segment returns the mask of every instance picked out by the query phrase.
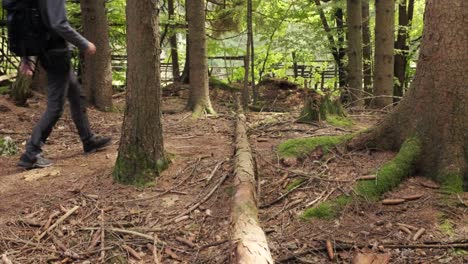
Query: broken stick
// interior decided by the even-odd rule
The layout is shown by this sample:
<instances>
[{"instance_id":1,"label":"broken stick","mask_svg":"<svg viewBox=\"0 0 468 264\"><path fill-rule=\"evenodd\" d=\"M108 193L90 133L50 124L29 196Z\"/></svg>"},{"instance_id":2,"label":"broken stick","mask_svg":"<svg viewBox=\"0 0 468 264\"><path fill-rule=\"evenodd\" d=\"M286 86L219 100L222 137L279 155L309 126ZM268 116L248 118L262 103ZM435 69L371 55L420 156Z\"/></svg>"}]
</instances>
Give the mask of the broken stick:
<instances>
[{"instance_id":1,"label":"broken stick","mask_svg":"<svg viewBox=\"0 0 468 264\"><path fill-rule=\"evenodd\" d=\"M66 213L61 217L52 225L48 228L41 234L37 237L37 240L40 241L46 234L54 229L60 224L64 221L76 211L81 207L79 206L75 206Z\"/></svg>"}]
</instances>

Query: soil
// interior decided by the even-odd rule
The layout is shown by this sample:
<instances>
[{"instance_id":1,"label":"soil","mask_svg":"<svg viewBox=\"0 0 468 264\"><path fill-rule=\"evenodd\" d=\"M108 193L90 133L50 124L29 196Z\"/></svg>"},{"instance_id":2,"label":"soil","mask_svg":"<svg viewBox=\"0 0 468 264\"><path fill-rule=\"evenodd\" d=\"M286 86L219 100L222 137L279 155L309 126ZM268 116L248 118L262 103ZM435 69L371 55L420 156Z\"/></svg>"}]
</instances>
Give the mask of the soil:
<instances>
[{"instance_id":1,"label":"soil","mask_svg":"<svg viewBox=\"0 0 468 264\"><path fill-rule=\"evenodd\" d=\"M198 121L192 120L189 113L183 111L186 93L176 93L177 97L170 93L163 100L165 148L174 155L172 164L155 182L154 186L143 188L128 187L113 183L111 175L117 152L123 113L105 113L89 109L93 130L99 133L113 136L115 142L107 149L85 156L68 112L60 120L45 147L46 155L54 161L54 167L42 170L44 177L29 181L24 179L37 171L25 172L15 166L20 154L0 158L0 254L6 254L15 263L98 263L103 260L108 263L155 263L155 255L161 263L229 263L230 202L234 189L232 184L234 147L233 142L234 120L230 97L221 93L213 104L219 115L215 117L206 117ZM331 263L322 245L327 239L335 243L336 251L335 263L349 263L357 251L354 246L361 248L370 245L369 252L390 253L392 263L468 263L467 251L447 249L422 249L388 248L384 245L406 245L432 241L443 243L468 240L468 209L457 201L449 201L440 190L427 188L429 180L421 177L412 177L385 197L394 198L416 194L422 194L421 199L394 206L385 206L378 202L352 202L333 220L302 220L300 216L308 203L319 197L330 199L343 193L353 195L350 186L358 177L371 174L395 154L371 151L351 153L337 149L321 158L311 155L305 159L288 163L280 160L276 152L277 145L286 139L302 137L347 133L373 124L380 117L372 114L360 114L353 116L357 124L352 128L338 128L323 124L298 124L294 122L297 113L263 113L248 113L251 141L258 168L259 206L267 205L286 192L286 186L298 177L297 170L313 175L321 175L325 180L311 180L276 203L260 210L260 220L269 240L270 249L277 261L295 255L282 263ZM29 102L29 108L18 108L11 104L5 95L0 97L0 137L11 136L22 150L31 130L45 107L45 98L37 93ZM397 222L427 229L421 238L414 242L397 227ZM38 240L40 234L77 205L76 211ZM214 193L210 198L188 214L184 214L188 208L202 200L214 188ZM115 98L116 109L123 109L123 98Z\"/></svg>"}]
</instances>

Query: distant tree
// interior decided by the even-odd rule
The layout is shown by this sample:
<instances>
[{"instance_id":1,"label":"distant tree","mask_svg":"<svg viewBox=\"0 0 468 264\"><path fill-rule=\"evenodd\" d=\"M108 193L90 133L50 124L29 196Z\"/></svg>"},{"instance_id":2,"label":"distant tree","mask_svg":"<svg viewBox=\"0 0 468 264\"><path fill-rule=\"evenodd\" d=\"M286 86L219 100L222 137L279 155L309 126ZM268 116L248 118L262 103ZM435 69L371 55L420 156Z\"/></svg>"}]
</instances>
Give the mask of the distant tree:
<instances>
[{"instance_id":1,"label":"distant tree","mask_svg":"<svg viewBox=\"0 0 468 264\"><path fill-rule=\"evenodd\" d=\"M371 96L373 91L372 84L372 48L370 26L370 11L369 0L362 0L362 29L363 51L363 76L365 97ZM366 104L368 104L369 100L366 100Z\"/></svg>"},{"instance_id":2,"label":"distant tree","mask_svg":"<svg viewBox=\"0 0 468 264\"><path fill-rule=\"evenodd\" d=\"M355 106L363 106L365 102L361 100L362 94L363 65L362 34L362 11L361 0L347 0L347 32L348 48L347 52L348 56L348 83L351 100Z\"/></svg>"},{"instance_id":3,"label":"distant tree","mask_svg":"<svg viewBox=\"0 0 468 264\"><path fill-rule=\"evenodd\" d=\"M128 67L126 108L118 156L113 174L116 181L124 184L143 185L153 181L167 165L163 141L160 104L161 100L160 57L158 15L158 0L153 0L127 1L127 39Z\"/></svg>"},{"instance_id":4,"label":"distant tree","mask_svg":"<svg viewBox=\"0 0 468 264\"><path fill-rule=\"evenodd\" d=\"M216 113L212 107L209 95L208 78L208 67L206 42L205 21L205 0L189 0L187 4L189 55L189 69L190 91L187 108L192 111L194 117L199 117L205 113L212 114Z\"/></svg>"},{"instance_id":5,"label":"distant tree","mask_svg":"<svg viewBox=\"0 0 468 264\"><path fill-rule=\"evenodd\" d=\"M100 110L107 111L111 109L112 105L112 80L111 53L109 41L109 30L105 5L106 0L80 0L82 16L83 32L85 37L95 44L97 48L97 53L93 56L85 56L83 74L83 84L86 95L89 102Z\"/></svg>"},{"instance_id":6,"label":"distant tree","mask_svg":"<svg viewBox=\"0 0 468 264\"><path fill-rule=\"evenodd\" d=\"M373 106L377 108L383 108L392 104L394 99L392 98L393 92L394 60L394 32L395 0L375 0L376 17L375 30L375 59L374 82L374 96L376 97L373 102Z\"/></svg>"},{"instance_id":7,"label":"distant tree","mask_svg":"<svg viewBox=\"0 0 468 264\"><path fill-rule=\"evenodd\" d=\"M175 27L172 27L172 31L169 40L171 51L172 69L172 73L174 80L178 80L180 77L179 59L178 52L178 47L177 34L175 30ZM175 15L174 0L168 0L168 11L169 19L174 19Z\"/></svg>"},{"instance_id":8,"label":"distant tree","mask_svg":"<svg viewBox=\"0 0 468 264\"><path fill-rule=\"evenodd\" d=\"M394 86L394 96L395 94L394 103L400 100L396 97L402 97L404 93L406 81L406 73L408 62L409 45L408 44L409 32L411 24L413 18L414 6L414 0L403 0L398 2L398 28L397 39L395 43L395 50L396 50L394 66L394 72L395 76L398 81Z\"/></svg>"}]
</instances>

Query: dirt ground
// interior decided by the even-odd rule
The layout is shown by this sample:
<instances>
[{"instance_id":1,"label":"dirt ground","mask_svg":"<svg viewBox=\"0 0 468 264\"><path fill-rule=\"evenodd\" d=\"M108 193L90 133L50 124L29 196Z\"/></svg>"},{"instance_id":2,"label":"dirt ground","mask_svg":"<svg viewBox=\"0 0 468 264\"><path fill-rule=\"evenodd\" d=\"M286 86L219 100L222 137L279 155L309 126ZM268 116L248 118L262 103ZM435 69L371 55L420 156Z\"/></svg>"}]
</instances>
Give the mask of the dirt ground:
<instances>
[{"instance_id":1,"label":"dirt ground","mask_svg":"<svg viewBox=\"0 0 468 264\"><path fill-rule=\"evenodd\" d=\"M178 97L165 97L163 102L165 147L174 157L170 168L161 175L152 187L138 188L123 186L113 183L111 173L116 157L123 113L104 113L93 110L88 111L95 132L114 136L114 143L105 150L84 156L72 121L67 113L57 125L45 148L47 154L56 164L51 168L26 172L14 166L20 156L0 157L0 254L6 253L14 263L150 263L179 263L228 263L229 255L230 204L234 189L231 179L233 174L233 111L226 106L232 104L227 97L219 96L214 104L219 116L193 121L187 112L182 111L186 99ZM437 189L428 188L430 181L421 177L413 177L385 197L394 198L412 194L422 194L421 199L394 206L385 206L380 203L352 203L334 220L302 220L300 216L308 204L315 200L324 201L343 193L350 195L351 185L358 177L371 174L395 154L382 152L363 152L351 153L338 150L319 160L312 157L288 166L282 163L276 153L277 145L288 138L349 133L373 123L379 118L368 114L355 116L357 126L350 128L338 128L323 124L310 125L294 123L294 115L277 113L249 113L250 138L258 168L260 223L267 234L271 251L276 261L282 263L350 263L357 249L370 246L369 251L392 256L390 263L468 263L467 252L448 248L408 249L404 245L430 242L440 244L456 241L465 243L468 238L468 216L466 207L451 205ZM26 108L16 108L4 96L0 97L0 137L9 136L22 146L45 106L45 99L37 94ZM298 170L310 175L321 175L325 180L310 180L275 203L270 203L287 192L285 187L298 177ZM427 230L417 242L397 227L398 222ZM334 261L329 260L323 244L326 240L333 241L336 251ZM116 98L115 105L121 105L124 98ZM71 213L64 221L59 222L66 213Z\"/></svg>"}]
</instances>

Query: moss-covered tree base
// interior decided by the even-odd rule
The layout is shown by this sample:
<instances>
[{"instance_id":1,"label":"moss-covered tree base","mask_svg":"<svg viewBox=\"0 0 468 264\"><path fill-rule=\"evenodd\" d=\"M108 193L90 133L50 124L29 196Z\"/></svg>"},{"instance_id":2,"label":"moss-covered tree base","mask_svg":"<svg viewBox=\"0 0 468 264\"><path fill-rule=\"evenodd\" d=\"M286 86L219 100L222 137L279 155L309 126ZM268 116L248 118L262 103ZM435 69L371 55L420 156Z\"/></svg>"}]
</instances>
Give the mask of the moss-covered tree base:
<instances>
[{"instance_id":1,"label":"moss-covered tree base","mask_svg":"<svg viewBox=\"0 0 468 264\"><path fill-rule=\"evenodd\" d=\"M157 176L169 166L170 162L166 155L158 160L151 160L148 155L142 151L134 150L126 152L130 154L125 155L119 154L114 168L113 175L115 181L122 184L143 187L148 186L153 184Z\"/></svg>"},{"instance_id":2,"label":"moss-covered tree base","mask_svg":"<svg viewBox=\"0 0 468 264\"><path fill-rule=\"evenodd\" d=\"M339 101L340 100L333 100L330 95L326 95L322 96L313 90L307 90L305 97L304 106L299 119L298 118L298 122L306 123L310 123L320 121L325 121L329 116L333 116L344 117L344 111Z\"/></svg>"},{"instance_id":3,"label":"moss-covered tree base","mask_svg":"<svg viewBox=\"0 0 468 264\"><path fill-rule=\"evenodd\" d=\"M192 106L187 106L188 111L192 111L192 118L197 119L198 119L204 116L205 115L217 115L216 111L215 111L211 105L211 103L200 102Z\"/></svg>"},{"instance_id":4,"label":"moss-covered tree base","mask_svg":"<svg viewBox=\"0 0 468 264\"><path fill-rule=\"evenodd\" d=\"M32 95L31 87L32 83L32 78L28 76L20 74L18 74L16 81L12 84L11 93L10 91L10 96L15 104L18 106L26 106L27 104L27 99L29 99Z\"/></svg>"}]
</instances>

